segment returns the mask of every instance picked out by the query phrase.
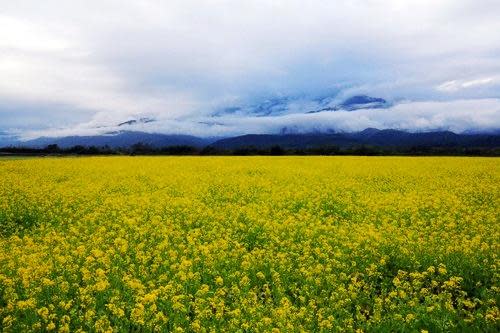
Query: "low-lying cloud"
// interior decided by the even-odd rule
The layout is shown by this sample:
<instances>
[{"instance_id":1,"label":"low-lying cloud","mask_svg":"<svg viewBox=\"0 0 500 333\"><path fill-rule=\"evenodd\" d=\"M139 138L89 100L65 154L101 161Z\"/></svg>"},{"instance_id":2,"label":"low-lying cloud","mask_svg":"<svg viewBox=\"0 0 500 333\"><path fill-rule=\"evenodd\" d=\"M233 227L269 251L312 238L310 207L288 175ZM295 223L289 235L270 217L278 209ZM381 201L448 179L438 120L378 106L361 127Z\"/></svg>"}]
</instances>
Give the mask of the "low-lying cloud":
<instances>
[{"instance_id":1,"label":"low-lying cloud","mask_svg":"<svg viewBox=\"0 0 500 333\"><path fill-rule=\"evenodd\" d=\"M298 133L323 132L356 132L369 128L406 130L412 132L435 131L452 131L458 133L493 132L500 128L500 99L479 99L477 100L463 100L444 102L404 102L385 109L368 109L352 111L326 111L314 113L290 113L277 116L252 116L241 114L226 115L215 117L201 117L178 120L159 119L153 122L140 123L124 126L110 126L97 128L91 124L85 124L74 127L55 130L24 132L25 139L33 138L41 136L96 135L125 130L172 134L187 134L204 137L217 136L231 136L247 134Z\"/></svg>"}]
</instances>

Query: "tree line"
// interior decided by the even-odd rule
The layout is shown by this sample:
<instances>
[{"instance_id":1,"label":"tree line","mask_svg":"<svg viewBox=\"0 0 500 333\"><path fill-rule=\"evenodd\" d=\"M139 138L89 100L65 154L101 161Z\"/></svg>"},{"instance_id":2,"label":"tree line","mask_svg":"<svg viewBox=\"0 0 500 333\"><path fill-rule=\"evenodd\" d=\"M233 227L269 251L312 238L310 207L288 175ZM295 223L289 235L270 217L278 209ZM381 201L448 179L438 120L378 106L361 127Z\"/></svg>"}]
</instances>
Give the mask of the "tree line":
<instances>
[{"instance_id":1,"label":"tree line","mask_svg":"<svg viewBox=\"0 0 500 333\"><path fill-rule=\"evenodd\" d=\"M185 145L158 147L139 142L129 147L121 148L106 146L86 146L78 145L67 148L60 147L54 143L43 148L21 147L6 147L0 148L0 155L31 155L35 156L52 155L166 155L193 155L208 156L212 155L231 156L265 155L269 156L290 155L354 155L377 156L389 155L428 156L500 156L500 147L491 148L479 147L475 148L465 147L427 146L395 147L387 147L363 145L349 147L329 146L322 146L306 148L286 148L276 145L268 148L250 147L227 149L211 146L207 146L203 148Z\"/></svg>"}]
</instances>

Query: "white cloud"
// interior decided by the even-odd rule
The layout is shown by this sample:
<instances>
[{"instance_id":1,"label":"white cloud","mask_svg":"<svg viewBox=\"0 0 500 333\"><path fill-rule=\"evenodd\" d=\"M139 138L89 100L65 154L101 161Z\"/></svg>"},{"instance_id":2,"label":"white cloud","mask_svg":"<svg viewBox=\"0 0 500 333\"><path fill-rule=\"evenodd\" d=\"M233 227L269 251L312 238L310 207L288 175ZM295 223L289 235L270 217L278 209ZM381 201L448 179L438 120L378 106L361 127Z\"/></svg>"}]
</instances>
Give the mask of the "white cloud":
<instances>
[{"instance_id":1,"label":"white cloud","mask_svg":"<svg viewBox=\"0 0 500 333\"><path fill-rule=\"evenodd\" d=\"M441 91L448 92L454 92L458 91L462 89L472 88L480 86L485 86L494 84L500 81L496 78L492 77L487 77L485 78L481 78L466 80L455 80L447 81L437 86L436 89Z\"/></svg>"},{"instance_id":2,"label":"white cloud","mask_svg":"<svg viewBox=\"0 0 500 333\"><path fill-rule=\"evenodd\" d=\"M32 122L34 105L43 105L47 127L71 124L70 128L88 128L111 125L134 117L151 116L171 125L164 130L184 130L188 120L207 117L217 107L243 103L250 104L273 95L305 95L303 99L290 106L291 113L312 106L311 96L331 91L339 92L337 100L359 93L373 95L391 100L447 101L469 99L476 102L490 98L499 98L500 74L500 20L500 1L484 0L483 5L471 0L358 0L354 1L244 0L239 1L223 0L143 0L139 1L95 0L42 0L3 1L0 13L0 103L9 102L9 110L0 106L0 129L14 127L24 118L27 126L40 127L40 121ZM334 116L348 128L370 124L380 124L385 111L353 118ZM446 122L458 126L452 114L414 119L420 128ZM256 131L267 125L251 118L248 123ZM292 120L308 122L316 116L290 116ZM191 123L200 132L213 130ZM50 113L51 106L60 111Z\"/></svg>"},{"instance_id":3,"label":"white cloud","mask_svg":"<svg viewBox=\"0 0 500 333\"><path fill-rule=\"evenodd\" d=\"M69 128L40 131L29 131L24 134L24 138L28 139L43 136L89 135L103 134L124 129L154 133L181 134L188 134L205 137L210 136L230 136L246 134L262 134L279 133L286 129L286 133L331 132L354 132L369 128L406 130L412 132L446 130L458 133L469 132L487 132L497 130L500 126L500 99L479 99L475 100L462 100L443 102L405 102L386 109L366 109L354 111L327 111L315 113L296 113L273 116L226 115L215 118L211 117L197 117L180 120L164 119L155 122L124 127L113 126L97 128L88 123Z\"/></svg>"},{"instance_id":4,"label":"white cloud","mask_svg":"<svg viewBox=\"0 0 500 333\"><path fill-rule=\"evenodd\" d=\"M213 128L213 135L222 135L226 132L230 135L250 133L278 133L285 127L292 131L301 132L321 131L319 132L332 131L351 132L360 131L366 128L391 129L407 130L412 132L438 130L447 130L459 133L470 131L490 131L500 128L500 99L480 99L476 100L462 100L443 102L405 102L386 109L371 109L352 111L328 111L310 114L291 114L274 117L229 117L216 120L226 125ZM202 130L192 134L203 135Z\"/></svg>"},{"instance_id":5,"label":"white cloud","mask_svg":"<svg viewBox=\"0 0 500 333\"><path fill-rule=\"evenodd\" d=\"M6 16L0 14L0 48L4 50L12 49L35 52L60 51L66 49L70 46L68 41L56 38L40 26L37 26L29 21L13 17Z\"/></svg>"},{"instance_id":6,"label":"white cloud","mask_svg":"<svg viewBox=\"0 0 500 333\"><path fill-rule=\"evenodd\" d=\"M53 34L43 26L38 26L29 22L0 16L0 50L4 50L0 56L0 97L21 103L63 105L68 109L67 117L71 117L73 109L86 110L92 122L109 125L120 119L149 113L154 114L161 110L168 110L172 116L181 115L185 112L191 110L196 103L189 93L173 89L163 90L161 95L136 91L130 88L127 78L109 69L105 64L97 62L91 56L92 51L87 46L76 41L66 40L64 36Z\"/></svg>"}]
</instances>

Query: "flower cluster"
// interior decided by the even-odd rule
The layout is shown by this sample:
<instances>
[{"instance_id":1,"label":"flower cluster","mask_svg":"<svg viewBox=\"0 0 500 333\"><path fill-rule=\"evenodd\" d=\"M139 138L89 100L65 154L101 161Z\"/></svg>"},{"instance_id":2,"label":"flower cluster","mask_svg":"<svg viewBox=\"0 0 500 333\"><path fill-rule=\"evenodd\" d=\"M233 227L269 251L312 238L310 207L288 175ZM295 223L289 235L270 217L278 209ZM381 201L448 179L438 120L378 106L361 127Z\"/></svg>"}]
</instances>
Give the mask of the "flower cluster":
<instances>
[{"instance_id":1,"label":"flower cluster","mask_svg":"<svg viewBox=\"0 0 500 333\"><path fill-rule=\"evenodd\" d=\"M499 159L475 158L339 157L95 157L87 158L53 158L0 161L0 331L107 332L142 331L200 332L283 332L496 331L500 324L499 304L500 168Z\"/></svg>"}]
</instances>

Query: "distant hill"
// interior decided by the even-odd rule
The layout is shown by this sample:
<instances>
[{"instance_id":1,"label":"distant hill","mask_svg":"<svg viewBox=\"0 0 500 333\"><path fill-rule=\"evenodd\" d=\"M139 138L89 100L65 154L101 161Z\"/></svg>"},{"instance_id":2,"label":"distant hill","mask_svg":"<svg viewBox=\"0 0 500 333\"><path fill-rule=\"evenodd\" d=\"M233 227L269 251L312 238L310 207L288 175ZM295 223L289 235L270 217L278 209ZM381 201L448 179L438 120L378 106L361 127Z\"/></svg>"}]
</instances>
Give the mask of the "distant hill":
<instances>
[{"instance_id":1,"label":"distant hill","mask_svg":"<svg viewBox=\"0 0 500 333\"><path fill-rule=\"evenodd\" d=\"M130 131L122 131L115 133L110 133L105 135L87 136L71 136L55 138L43 137L37 139L21 142L16 144L29 147L44 147L50 144L57 144L59 147L64 148L80 145L85 146L108 146L114 148L124 147L129 147L139 142L154 147L176 146L183 145L198 147L203 147L215 141L216 139L202 138L186 135L173 135L149 133Z\"/></svg>"},{"instance_id":2,"label":"distant hill","mask_svg":"<svg viewBox=\"0 0 500 333\"><path fill-rule=\"evenodd\" d=\"M439 147L490 147L488 148L500 147L500 135L488 134L457 134L448 131L417 133L412 133L396 130L389 130L367 129L358 133L310 134L259 135L246 135L223 139L214 142L211 146L222 149L235 149L248 147L263 148L267 148L278 145L287 149L300 149L327 146L350 147L360 145L368 145L386 147L409 147L416 146Z\"/></svg>"},{"instance_id":3,"label":"distant hill","mask_svg":"<svg viewBox=\"0 0 500 333\"><path fill-rule=\"evenodd\" d=\"M73 136L53 138L45 137L27 141L17 141L3 146L20 146L34 148L44 148L49 145L56 144L61 148L68 148L79 145L87 147L94 146L99 147L108 146L112 148L128 148L135 144L140 143L156 148L175 146L189 146L200 148L210 146L214 148L230 150L250 147L264 149L276 146L280 146L285 149L304 149L331 146L342 148L361 146L396 147L451 147L474 148L500 148L500 134L458 134L448 131L413 133L398 130L369 128L360 132L350 133L316 133L294 134L253 134L224 138L203 138L186 135L173 135L128 131L123 131L93 136Z\"/></svg>"},{"instance_id":4,"label":"distant hill","mask_svg":"<svg viewBox=\"0 0 500 333\"><path fill-rule=\"evenodd\" d=\"M1 131L0 132L0 147L12 145L14 145L18 142L18 138L15 136L11 135L8 133Z\"/></svg>"}]
</instances>

